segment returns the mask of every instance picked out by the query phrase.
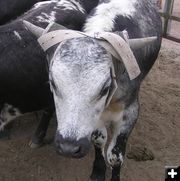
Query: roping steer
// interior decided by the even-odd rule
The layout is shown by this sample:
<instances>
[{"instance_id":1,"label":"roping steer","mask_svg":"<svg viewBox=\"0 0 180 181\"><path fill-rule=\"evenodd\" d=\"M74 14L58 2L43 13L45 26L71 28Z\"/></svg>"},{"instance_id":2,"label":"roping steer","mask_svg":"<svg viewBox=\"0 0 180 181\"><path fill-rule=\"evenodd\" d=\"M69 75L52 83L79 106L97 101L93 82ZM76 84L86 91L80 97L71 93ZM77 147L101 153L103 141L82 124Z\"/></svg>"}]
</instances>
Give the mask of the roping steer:
<instances>
[{"instance_id":1,"label":"roping steer","mask_svg":"<svg viewBox=\"0 0 180 181\"><path fill-rule=\"evenodd\" d=\"M111 141L107 150L107 160L112 168L112 176L111 180L115 181L120 179L120 170L123 160L127 140L135 124L138 117L139 106L138 101L138 94L141 82L152 66L157 57L161 43L161 19L153 6L151 1L141 0L101 0L96 8L91 13L87 19L84 28L84 33L66 30L48 32L25 22L31 31L36 33L40 37L38 40L43 49L46 51L49 59L49 78L54 98L58 125L55 140L56 146L59 153L63 155L77 158L86 155L89 149L91 140L94 142L96 154L93 171L91 177L92 180L104 180L106 167L103 156L104 148L107 139L107 135L105 126L108 121L112 121L113 131L113 136ZM136 38L151 37L154 36L157 38L148 45L143 45L141 40ZM147 38L148 41L154 38Z\"/></svg>"},{"instance_id":2,"label":"roping steer","mask_svg":"<svg viewBox=\"0 0 180 181\"><path fill-rule=\"evenodd\" d=\"M26 20L35 24L41 27L45 27L52 22L56 22L70 29L81 30L87 15L93 7L97 5L98 0L89 1L89 0L51 0L37 3L33 8L24 15L16 20L6 25L0 26L0 103L0 135L6 125L12 120L23 113L35 111L42 109L46 109L43 115L38 128L33 139L34 146L41 144L46 131L49 120L53 112L54 103L52 95L50 91L49 84L47 66L46 56L37 42L35 36L23 26L22 20Z\"/></svg>"},{"instance_id":3,"label":"roping steer","mask_svg":"<svg viewBox=\"0 0 180 181\"><path fill-rule=\"evenodd\" d=\"M127 140L135 124L138 117L139 106L138 101L138 94L141 82L152 66L157 57L161 43L161 19L150 1L142 0L100 0L99 5L92 11L90 16L88 17L84 26L84 33L61 29L57 31L44 30L31 24L24 22L29 29L37 36L40 37L38 41L47 54L49 61L49 79L54 99L58 125L55 140L57 151L63 155L78 158L86 155L90 147L91 139L95 146L95 158L93 170L91 176L91 180L105 180L105 172L106 168L104 158L104 148L107 138L107 134L105 126L108 121L111 121L113 128L113 136L107 150L107 160L112 168L112 181L116 181L120 180L120 170L123 160ZM145 38L138 40L134 38ZM155 36L156 38L146 38ZM146 42L150 42L149 46Z\"/></svg>"}]
</instances>

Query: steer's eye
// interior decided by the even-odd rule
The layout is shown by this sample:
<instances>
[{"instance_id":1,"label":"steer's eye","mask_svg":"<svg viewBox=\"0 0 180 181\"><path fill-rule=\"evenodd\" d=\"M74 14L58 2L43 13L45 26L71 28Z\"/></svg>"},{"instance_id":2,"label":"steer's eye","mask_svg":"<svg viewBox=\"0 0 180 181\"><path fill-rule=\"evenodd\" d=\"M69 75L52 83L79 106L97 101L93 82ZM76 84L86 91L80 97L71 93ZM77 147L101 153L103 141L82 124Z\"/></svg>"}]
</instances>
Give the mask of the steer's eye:
<instances>
[{"instance_id":1,"label":"steer's eye","mask_svg":"<svg viewBox=\"0 0 180 181\"><path fill-rule=\"evenodd\" d=\"M110 86L103 88L100 93L100 97L103 97L104 96L109 92Z\"/></svg>"},{"instance_id":2,"label":"steer's eye","mask_svg":"<svg viewBox=\"0 0 180 181\"><path fill-rule=\"evenodd\" d=\"M100 99L109 93L111 86L111 79L109 76L108 78L102 85L101 89L99 89L99 93L97 99Z\"/></svg>"}]
</instances>

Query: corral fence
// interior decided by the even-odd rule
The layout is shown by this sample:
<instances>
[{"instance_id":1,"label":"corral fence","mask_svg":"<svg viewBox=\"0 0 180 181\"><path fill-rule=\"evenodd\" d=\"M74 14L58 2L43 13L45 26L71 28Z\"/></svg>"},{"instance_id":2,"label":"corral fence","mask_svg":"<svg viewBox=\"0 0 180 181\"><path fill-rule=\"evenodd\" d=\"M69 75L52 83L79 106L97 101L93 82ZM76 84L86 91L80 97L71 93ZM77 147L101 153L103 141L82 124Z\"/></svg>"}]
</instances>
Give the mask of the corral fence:
<instances>
[{"instance_id":1,"label":"corral fence","mask_svg":"<svg viewBox=\"0 0 180 181\"><path fill-rule=\"evenodd\" d=\"M160 14L164 19L163 33L163 37L169 39L180 43L180 38L176 37L172 35L170 35L171 25L172 21L180 22L180 17L174 16L173 13L174 2L176 1L172 0L163 0L165 1L164 3L164 7L163 7L161 12L160 10ZM180 35L180 30L179 33Z\"/></svg>"}]
</instances>

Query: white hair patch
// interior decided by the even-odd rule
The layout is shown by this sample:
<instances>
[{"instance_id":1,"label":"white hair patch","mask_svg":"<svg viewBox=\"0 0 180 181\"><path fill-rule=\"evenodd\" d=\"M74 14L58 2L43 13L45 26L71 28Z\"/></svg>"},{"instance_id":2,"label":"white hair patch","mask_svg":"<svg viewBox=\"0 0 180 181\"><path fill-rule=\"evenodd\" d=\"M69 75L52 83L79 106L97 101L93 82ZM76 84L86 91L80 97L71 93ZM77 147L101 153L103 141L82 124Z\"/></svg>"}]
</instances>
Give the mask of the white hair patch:
<instances>
[{"instance_id":1,"label":"white hair patch","mask_svg":"<svg viewBox=\"0 0 180 181\"><path fill-rule=\"evenodd\" d=\"M12 106L12 105L5 103L0 113L0 131L2 131L6 125L17 117L21 115L21 113L19 109L15 107Z\"/></svg>"},{"instance_id":2,"label":"white hair patch","mask_svg":"<svg viewBox=\"0 0 180 181\"><path fill-rule=\"evenodd\" d=\"M20 35L17 31L13 31L15 36L20 40L22 40L22 37Z\"/></svg>"},{"instance_id":3,"label":"white hair patch","mask_svg":"<svg viewBox=\"0 0 180 181\"><path fill-rule=\"evenodd\" d=\"M53 11L49 14L42 12L41 15L40 15L36 17L39 22L45 22L50 23L55 22L56 18L56 13L57 12Z\"/></svg>"},{"instance_id":4,"label":"white hair patch","mask_svg":"<svg viewBox=\"0 0 180 181\"><path fill-rule=\"evenodd\" d=\"M91 32L112 31L112 30L114 26L114 20L118 15L127 16L125 17L133 16L134 12L135 12L135 8L134 6L137 1L138 0L110 0L110 2L100 4L96 9L95 13L92 17L88 18L85 24L84 29L85 32Z\"/></svg>"},{"instance_id":5,"label":"white hair patch","mask_svg":"<svg viewBox=\"0 0 180 181\"><path fill-rule=\"evenodd\" d=\"M64 10L74 10L81 11L83 14L85 11L83 7L82 7L80 3L75 0L62 0L58 2L57 1L57 6L62 8Z\"/></svg>"},{"instance_id":6,"label":"white hair patch","mask_svg":"<svg viewBox=\"0 0 180 181\"><path fill-rule=\"evenodd\" d=\"M32 9L37 9L45 5L49 4L53 2L57 2L55 1L47 1L43 2L39 2L34 5Z\"/></svg>"}]
</instances>

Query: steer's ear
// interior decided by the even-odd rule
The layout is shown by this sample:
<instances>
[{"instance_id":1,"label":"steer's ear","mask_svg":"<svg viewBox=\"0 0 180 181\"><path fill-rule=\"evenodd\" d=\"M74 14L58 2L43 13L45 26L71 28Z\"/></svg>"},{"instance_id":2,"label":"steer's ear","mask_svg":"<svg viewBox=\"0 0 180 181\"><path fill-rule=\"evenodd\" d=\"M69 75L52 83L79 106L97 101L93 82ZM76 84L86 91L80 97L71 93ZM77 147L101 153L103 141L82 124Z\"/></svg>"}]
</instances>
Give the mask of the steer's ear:
<instances>
[{"instance_id":1,"label":"steer's ear","mask_svg":"<svg viewBox=\"0 0 180 181\"><path fill-rule=\"evenodd\" d=\"M109 103L110 103L115 92L117 88L117 85L115 73L114 66L112 66L110 70L111 76L111 84L108 96L106 101L106 105L104 106L108 107Z\"/></svg>"},{"instance_id":2,"label":"steer's ear","mask_svg":"<svg viewBox=\"0 0 180 181\"><path fill-rule=\"evenodd\" d=\"M44 30L44 29L33 24L29 22L24 20L23 23L27 29L31 32L38 38L43 34Z\"/></svg>"}]
</instances>

